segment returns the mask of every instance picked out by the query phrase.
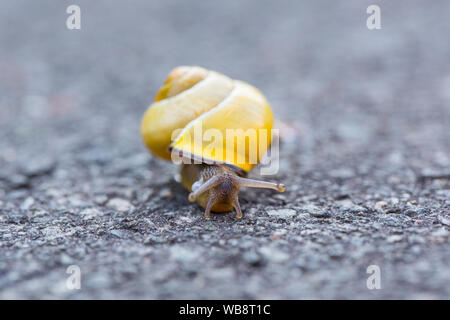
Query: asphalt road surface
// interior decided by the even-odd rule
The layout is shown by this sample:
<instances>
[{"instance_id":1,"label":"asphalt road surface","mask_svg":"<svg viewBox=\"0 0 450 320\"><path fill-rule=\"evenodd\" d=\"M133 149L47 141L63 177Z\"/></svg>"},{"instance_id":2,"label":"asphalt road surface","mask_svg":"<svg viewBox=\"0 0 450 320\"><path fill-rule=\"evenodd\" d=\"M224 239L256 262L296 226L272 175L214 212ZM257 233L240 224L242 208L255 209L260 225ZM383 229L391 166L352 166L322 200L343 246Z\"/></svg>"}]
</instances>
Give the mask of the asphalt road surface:
<instances>
[{"instance_id":1,"label":"asphalt road surface","mask_svg":"<svg viewBox=\"0 0 450 320\"><path fill-rule=\"evenodd\" d=\"M76 1L81 9L81 30L66 29L68 1L4 1L0 2L0 298L66 299L107 298L277 299L328 298L362 299L403 298L450 299L450 41L450 1L376 1L381 9L381 29L369 30L366 25L368 1L114 1ZM140 119L169 71L177 65L200 65L249 82L262 90L272 104L282 135L279 173L264 180L285 182L287 192L243 190L240 195L244 218L238 222L232 214L215 215L210 221L204 219L201 208L187 201L187 193L174 179L177 167L152 157L144 147L139 132ZM67 285L69 265L81 272L80 290ZM381 289L368 289L367 278L379 275ZM258 179L257 169L251 176Z\"/></svg>"}]
</instances>

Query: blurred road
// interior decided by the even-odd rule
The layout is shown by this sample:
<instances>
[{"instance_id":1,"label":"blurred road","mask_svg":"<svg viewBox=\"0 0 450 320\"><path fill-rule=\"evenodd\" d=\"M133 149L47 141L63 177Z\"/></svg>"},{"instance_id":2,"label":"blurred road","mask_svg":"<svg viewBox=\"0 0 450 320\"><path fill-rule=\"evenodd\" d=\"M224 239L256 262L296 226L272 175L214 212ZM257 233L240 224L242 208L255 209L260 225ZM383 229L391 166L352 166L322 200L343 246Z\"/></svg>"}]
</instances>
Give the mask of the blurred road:
<instances>
[{"instance_id":1,"label":"blurred road","mask_svg":"<svg viewBox=\"0 0 450 320\"><path fill-rule=\"evenodd\" d=\"M450 298L450 41L450 1L379 1L382 29L369 31L366 26L366 9L373 1L282 1L75 1L81 7L81 30L66 29L68 1L5 1L0 2L0 298L66 298L235 299L370 298ZM246 217L237 222L232 215L215 215L211 221L204 221L200 207L187 201L187 193L172 179L178 168L153 158L143 146L139 133L140 119L169 71L177 65L200 65L255 84L269 98L282 129L281 161L278 175L267 179L286 183L287 192L243 190L240 203ZM78 265L81 271L81 290L69 290L66 286L67 266ZM366 283L370 264L381 267L381 290L368 290Z\"/></svg>"}]
</instances>

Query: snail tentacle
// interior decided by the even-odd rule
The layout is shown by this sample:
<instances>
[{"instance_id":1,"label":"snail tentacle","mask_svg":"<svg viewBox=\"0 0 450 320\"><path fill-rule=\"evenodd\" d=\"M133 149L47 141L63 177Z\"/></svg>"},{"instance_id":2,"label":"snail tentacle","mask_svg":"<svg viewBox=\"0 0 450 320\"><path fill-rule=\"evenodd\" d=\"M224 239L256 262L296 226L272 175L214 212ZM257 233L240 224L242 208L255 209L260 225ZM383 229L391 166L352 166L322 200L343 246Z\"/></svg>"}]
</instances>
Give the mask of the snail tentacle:
<instances>
[{"instance_id":1,"label":"snail tentacle","mask_svg":"<svg viewBox=\"0 0 450 320\"><path fill-rule=\"evenodd\" d=\"M238 183L240 187L261 188L271 189L276 190L280 192L284 192L285 190L285 185L281 183L274 183L263 181L251 179L240 177L236 177L235 179L237 184Z\"/></svg>"},{"instance_id":2,"label":"snail tentacle","mask_svg":"<svg viewBox=\"0 0 450 320\"><path fill-rule=\"evenodd\" d=\"M204 216L206 219L210 219L211 217L211 216L210 212L213 205L215 201L216 200L214 196L212 196L208 201L208 203L205 209Z\"/></svg>"},{"instance_id":3,"label":"snail tentacle","mask_svg":"<svg viewBox=\"0 0 450 320\"><path fill-rule=\"evenodd\" d=\"M236 218L241 219L243 216L238 199L238 198L237 194L233 200L233 207L235 208L236 212Z\"/></svg>"},{"instance_id":4,"label":"snail tentacle","mask_svg":"<svg viewBox=\"0 0 450 320\"><path fill-rule=\"evenodd\" d=\"M190 202L194 202L199 195L207 191L221 183L221 181L220 176L216 176L210 179L195 190L189 194L188 199Z\"/></svg>"}]
</instances>

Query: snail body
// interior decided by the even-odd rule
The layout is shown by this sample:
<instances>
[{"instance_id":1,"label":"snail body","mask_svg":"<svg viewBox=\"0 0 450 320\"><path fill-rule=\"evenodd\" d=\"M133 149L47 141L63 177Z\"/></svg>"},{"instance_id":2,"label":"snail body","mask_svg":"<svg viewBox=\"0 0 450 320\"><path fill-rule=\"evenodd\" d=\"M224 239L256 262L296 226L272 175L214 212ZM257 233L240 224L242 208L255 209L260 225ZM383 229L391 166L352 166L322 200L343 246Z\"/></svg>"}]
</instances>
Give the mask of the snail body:
<instances>
[{"instance_id":1,"label":"snail body","mask_svg":"<svg viewBox=\"0 0 450 320\"><path fill-rule=\"evenodd\" d=\"M188 163L181 166L181 181L184 187L191 192L188 199L196 202L205 209L205 217L210 218L210 211L223 212L235 209L239 218L243 217L238 200L239 187L269 188L283 192L285 185L254 180L245 178L247 174L257 164L270 146L273 117L269 103L259 90L244 82L231 79L222 74L199 67L189 67L183 66L173 69L156 95L154 103L146 110L141 125L141 133L145 144L154 155L170 161L175 153L185 159L196 160L195 164ZM194 138L199 130L211 130L198 139ZM238 139L245 147L239 148ZM238 136L229 135L231 131ZM247 146L258 146L252 149Z\"/></svg>"}]
</instances>

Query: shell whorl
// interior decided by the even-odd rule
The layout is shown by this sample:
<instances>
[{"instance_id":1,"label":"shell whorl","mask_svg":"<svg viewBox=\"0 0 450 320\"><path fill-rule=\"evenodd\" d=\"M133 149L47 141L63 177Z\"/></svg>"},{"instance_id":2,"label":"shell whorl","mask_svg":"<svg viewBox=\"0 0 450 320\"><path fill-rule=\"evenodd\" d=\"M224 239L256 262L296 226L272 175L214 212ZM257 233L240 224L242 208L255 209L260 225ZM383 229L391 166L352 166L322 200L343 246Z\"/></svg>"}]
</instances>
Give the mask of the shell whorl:
<instances>
[{"instance_id":1,"label":"shell whorl","mask_svg":"<svg viewBox=\"0 0 450 320\"><path fill-rule=\"evenodd\" d=\"M244 150L245 154L240 155L234 142L226 144L227 129L242 130L247 133L249 128L257 130L256 136L245 137L247 143L255 143L259 147L257 151L257 163L270 145L270 132L273 122L273 118L269 103L259 90L244 82L232 79L222 74L199 67L180 66L172 70L165 82L156 95L154 103L149 107L144 116L141 125L141 133L147 147L157 156L167 160L171 159L170 148L191 158L200 158L207 163L222 163L237 167L248 173L255 164L251 162L249 153L255 150ZM215 129L215 133L221 135L225 139L217 141L214 135L213 147L211 142L213 137L202 137L200 146L194 142L195 130L200 125L204 134L207 129ZM269 132L266 136L261 135L259 129L265 129ZM265 147L260 144L260 139L267 139ZM236 162L238 156L246 160Z\"/></svg>"}]
</instances>

